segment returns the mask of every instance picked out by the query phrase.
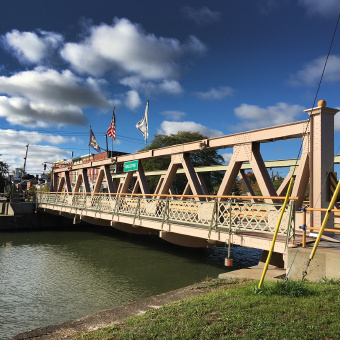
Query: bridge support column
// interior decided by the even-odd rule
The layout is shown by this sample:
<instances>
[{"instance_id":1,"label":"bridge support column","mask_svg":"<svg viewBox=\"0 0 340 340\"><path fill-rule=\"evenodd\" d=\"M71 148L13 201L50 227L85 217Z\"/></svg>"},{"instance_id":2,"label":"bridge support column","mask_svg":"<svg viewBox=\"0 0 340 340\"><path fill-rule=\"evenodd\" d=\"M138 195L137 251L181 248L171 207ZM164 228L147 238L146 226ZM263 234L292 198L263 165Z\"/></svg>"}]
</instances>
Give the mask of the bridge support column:
<instances>
[{"instance_id":1,"label":"bridge support column","mask_svg":"<svg viewBox=\"0 0 340 340\"><path fill-rule=\"evenodd\" d=\"M310 200L310 206L314 208L327 208L330 201L328 186L328 173L334 170L334 116L339 110L334 109L323 106L319 106L311 109L305 110L310 116L311 131L310 142L311 147L310 152L311 173L310 176L311 187ZM321 227L322 221L325 213L317 212L312 212L310 224L315 227ZM334 228L334 216L331 214L326 228ZM319 104L327 104L323 100L322 103Z\"/></svg>"}]
</instances>

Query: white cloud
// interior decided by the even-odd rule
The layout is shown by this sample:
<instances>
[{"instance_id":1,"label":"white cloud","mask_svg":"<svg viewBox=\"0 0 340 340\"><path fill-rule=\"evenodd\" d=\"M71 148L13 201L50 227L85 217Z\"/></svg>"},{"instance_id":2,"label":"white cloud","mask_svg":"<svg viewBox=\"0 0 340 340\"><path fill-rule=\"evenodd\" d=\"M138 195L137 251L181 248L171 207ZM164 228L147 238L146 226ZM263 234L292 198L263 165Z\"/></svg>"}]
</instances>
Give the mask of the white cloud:
<instances>
[{"instance_id":1,"label":"white cloud","mask_svg":"<svg viewBox=\"0 0 340 340\"><path fill-rule=\"evenodd\" d=\"M340 4L339 0L299 0L299 4L307 9L308 14L320 14L325 16L336 15L339 13L340 9Z\"/></svg>"},{"instance_id":2,"label":"white cloud","mask_svg":"<svg viewBox=\"0 0 340 340\"><path fill-rule=\"evenodd\" d=\"M178 66L176 60L186 53L201 53L205 51L205 45L195 37L190 37L186 43L180 43L177 39L161 37L157 37L153 34L146 34L139 25L131 23L128 19L124 19L115 18L112 26L104 24L91 27L89 36L82 43L66 43L60 54L77 71L83 73L88 73L94 75L100 75L108 71L116 71L132 75L136 75L144 79L164 79L170 77L172 78L178 74Z\"/></svg>"},{"instance_id":3,"label":"white cloud","mask_svg":"<svg viewBox=\"0 0 340 340\"><path fill-rule=\"evenodd\" d=\"M320 79L324 66L324 64L327 56L323 56L312 61L305 65L305 67L294 75L290 75L289 83L294 86L314 86ZM340 56L335 55L329 56L323 79L325 81L331 82L335 82L340 81Z\"/></svg>"},{"instance_id":4,"label":"white cloud","mask_svg":"<svg viewBox=\"0 0 340 340\"><path fill-rule=\"evenodd\" d=\"M59 46L60 46L63 41L63 37L59 34L53 32L39 31L38 33L28 32L20 32L15 29L2 36L2 40L6 48L13 51L16 57L22 62L34 63L38 63L47 56Z\"/></svg>"},{"instance_id":5,"label":"white cloud","mask_svg":"<svg viewBox=\"0 0 340 340\"><path fill-rule=\"evenodd\" d=\"M76 140L74 137L70 138L66 138L60 135L54 135L46 133L42 133L35 131L20 130L6 129L0 129L0 144L7 143L12 145L20 143L26 144L29 143L35 144L44 142L46 143L58 145L70 142L75 142Z\"/></svg>"},{"instance_id":6,"label":"white cloud","mask_svg":"<svg viewBox=\"0 0 340 340\"><path fill-rule=\"evenodd\" d=\"M223 87L222 86L218 88L212 88L208 91L204 92L197 92L195 93L198 98L208 100L221 100L229 96L232 96L234 92L234 91L231 87L227 86Z\"/></svg>"},{"instance_id":7,"label":"white cloud","mask_svg":"<svg viewBox=\"0 0 340 340\"><path fill-rule=\"evenodd\" d=\"M259 128L266 127L294 122L299 115L303 113L304 107L297 105L290 105L282 102L275 105L264 108L254 105L244 104L234 109L235 115L243 121L235 126L230 127L232 130L241 131L251 130Z\"/></svg>"},{"instance_id":8,"label":"white cloud","mask_svg":"<svg viewBox=\"0 0 340 340\"><path fill-rule=\"evenodd\" d=\"M225 159L223 160L227 163L229 163L233 154L234 153L224 153L220 155Z\"/></svg>"},{"instance_id":9,"label":"white cloud","mask_svg":"<svg viewBox=\"0 0 340 340\"><path fill-rule=\"evenodd\" d=\"M186 115L185 112L178 111L174 111L168 110L169 111L164 111L160 113L165 116L168 120L169 119L176 121L181 119Z\"/></svg>"},{"instance_id":10,"label":"white cloud","mask_svg":"<svg viewBox=\"0 0 340 340\"><path fill-rule=\"evenodd\" d=\"M87 123L87 119L82 113L81 109L72 105L65 105L61 106L42 103L35 103L20 97L12 97L0 96L0 117L5 118L11 125L19 125L29 127L47 127L51 122L58 126L67 125L84 125Z\"/></svg>"},{"instance_id":11,"label":"white cloud","mask_svg":"<svg viewBox=\"0 0 340 340\"><path fill-rule=\"evenodd\" d=\"M140 106L141 105L141 101L138 92L131 90L132 91L128 91L126 95L125 104L129 109L134 110Z\"/></svg>"},{"instance_id":12,"label":"white cloud","mask_svg":"<svg viewBox=\"0 0 340 340\"><path fill-rule=\"evenodd\" d=\"M159 131L160 134L164 134L168 135L172 134L176 134L181 131L198 132L208 137L215 137L223 135L223 133L222 132L218 130L214 130L200 124L191 121L177 122L164 121L161 123L161 127Z\"/></svg>"},{"instance_id":13,"label":"white cloud","mask_svg":"<svg viewBox=\"0 0 340 340\"><path fill-rule=\"evenodd\" d=\"M177 81L173 80L164 80L159 86L161 91L172 94L179 94L183 92L183 90L181 86Z\"/></svg>"},{"instance_id":14,"label":"white cloud","mask_svg":"<svg viewBox=\"0 0 340 340\"><path fill-rule=\"evenodd\" d=\"M60 149L59 147L47 145L39 145L36 143L45 143L58 145L71 141L75 141L74 138L69 139L58 135L44 134L33 131L17 131L8 129L6 130L0 130L0 148L1 160L9 164L11 172L17 167L22 168L26 151L26 145L29 143L27 162L26 166L27 172L32 174L41 173L43 170L42 162L53 162L65 158L70 158L71 152Z\"/></svg>"},{"instance_id":15,"label":"white cloud","mask_svg":"<svg viewBox=\"0 0 340 340\"><path fill-rule=\"evenodd\" d=\"M184 91L178 81L174 80L149 81L142 81L139 77L135 76L131 76L121 79L120 82L122 85L127 86L134 90L142 92L147 95L164 93L169 94L173 94L175 95L180 94Z\"/></svg>"},{"instance_id":16,"label":"white cloud","mask_svg":"<svg viewBox=\"0 0 340 340\"><path fill-rule=\"evenodd\" d=\"M9 123L18 125L34 127L45 127L52 123L60 125L86 125L87 119L82 112L82 108L91 107L108 108L112 104L101 91L100 87L104 82L101 80L90 78L84 79L76 76L68 70L60 72L55 70L39 67L33 70L20 72L10 77L0 76L0 117L4 117Z\"/></svg>"},{"instance_id":17,"label":"white cloud","mask_svg":"<svg viewBox=\"0 0 340 340\"><path fill-rule=\"evenodd\" d=\"M334 118L334 127L335 131L340 131L340 113L337 113ZM335 108L339 110L340 110L340 107Z\"/></svg>"},{"instance_id":18,"label":"white cloud","mask_svg":"<svg viewBox=\"0 0 340 340\"><path fill-rule=\"evenodd\" d=\"M20 72L10 77L0 76L0 93L6 94L12 96L22 96L33 102L41 102L60 105L75 105L85 107L97 106L105 108L110 106L104 95L99 91L103 81L90 78L85 79L75 76L71 71L67 70L60 72L54 70L39 67L33 70Z\"/></svg>"},{"instance_id":19,"label":"white cloud","mask_svg":"<svg viewBox=\"0 0 340 340\"><path fill-rule=\"evenodd\" d=\"M181 9L181 11L182 15L186 18L195 22L196 24L201 25L209 24L214 22L218 22L220 19L221 15L219 12L210 10L209 8L204 6L204 7L197 9L192 7L186 6Z\"/></svg>"}]
</instances>

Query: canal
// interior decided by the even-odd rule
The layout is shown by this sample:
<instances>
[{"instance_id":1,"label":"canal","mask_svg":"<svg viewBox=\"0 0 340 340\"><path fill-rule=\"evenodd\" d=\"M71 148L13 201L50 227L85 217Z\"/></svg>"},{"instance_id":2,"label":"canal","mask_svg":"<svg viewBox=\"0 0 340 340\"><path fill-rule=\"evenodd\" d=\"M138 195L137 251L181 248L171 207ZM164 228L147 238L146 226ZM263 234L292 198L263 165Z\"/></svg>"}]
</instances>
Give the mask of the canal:
<instances>
[{"instance_id":1,"label":"canal","mask_svg":"<svg viewBox=\"0 0 340 340\"><path fill-rule=\"evenodd\" d=\"M173 245L152 236L133 236L113 230L95 228L90 229L7 232L0 233L0 340L5 339L19 333L40 327L82 317L95 312L115 307L144 298L186 286L210 277L214 278L227 270L224 266L224 259L227 253L227 248L192 249ZM243 267L256 264L261 254L260 250L237 247L231 249L235 266Z\"/></svg>"}]
</instances>

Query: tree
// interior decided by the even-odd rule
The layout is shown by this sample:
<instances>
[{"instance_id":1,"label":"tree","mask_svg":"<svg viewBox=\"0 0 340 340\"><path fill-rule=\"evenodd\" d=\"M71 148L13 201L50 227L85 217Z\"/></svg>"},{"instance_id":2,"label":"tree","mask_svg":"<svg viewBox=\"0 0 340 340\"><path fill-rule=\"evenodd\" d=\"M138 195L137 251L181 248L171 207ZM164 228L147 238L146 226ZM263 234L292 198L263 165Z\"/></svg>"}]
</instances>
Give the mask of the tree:
<instances>
[{"instance_id":1,"label":"tree","mask_svg":"<svg viewBox=\"0 0 340 340\"><path fill-rule=\"evenodd\" d=\"M0 192L4 192L5 187L6 185L6 181L5 174L9 173L8 172L9 167L8 164L1 161L0 162Z\"/></svg>"},{"instance_id":2,"label":"tree","mask_svg":"<svg viewBox=\"0 0 340 340\"><path fill-rule=\"evenodd\" d=\"M35 178L35 176L27 173L25 173L25 175L23 177L24 180L29 180Z\"/></svg>"},{"instance_id":3,"label":"tree","mask_svg":"<svg viewBox=\"0 0 340 340\"><path fill-rule=\"evenodd\" d=\"M256 196L257 195L261 195L261 192L255 176L253 172L249 171L245 173L245 175L253 190ZM237 181L236 185L241 196L242 195L246 195L246 191L240 179L239 181Z\"/></svg>"},{"instance_id":4,"label":"tree","mask_svg":"<svg viewBox=\"0 0 340 340\"><path fill-rule=\"evenodd\" d=\"M40 191L45 192L50 192L50 190L47 184L47 182L41 189Z\"/></svg>"},{"instance_id":5,"label":"tree","mask_svg":"<svg viewBox=\"0 0 340 340\"><path fill-rule=\"evenodd\" d=\"M185 131L170 135L156 134L150 145L146 147L146 150L150 150L200 140L207 139L207 137L197 132L189 132ZM213 150L214 151L202 151L190 154L191 161L194 167L205 166L220 165L224 163L223 157ZM145 171L149 171L164 170L168 169L172 157L167 157L162 157L151 159L143 160L142 163ZM223 176L223 172L212 172L208 173L201 173L207 187L209 193L213 192L215 187L222 181ZM187 183L186 175L182 174L177 174L173 182L173 187L176 193L182 194ZM151 191L154 191L159 180L160 176L148 176L148 183Z\"/></svg>"}]
</instances>

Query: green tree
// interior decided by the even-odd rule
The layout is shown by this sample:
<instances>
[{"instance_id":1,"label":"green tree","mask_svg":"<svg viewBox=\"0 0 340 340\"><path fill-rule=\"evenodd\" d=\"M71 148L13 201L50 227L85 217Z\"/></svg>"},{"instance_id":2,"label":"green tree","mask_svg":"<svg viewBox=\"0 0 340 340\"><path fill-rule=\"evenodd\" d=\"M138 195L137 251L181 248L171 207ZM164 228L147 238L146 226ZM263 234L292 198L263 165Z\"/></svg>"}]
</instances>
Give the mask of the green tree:
<instances>
[{"instance_id":1,"label":"green tree","mask_svg":"<svg viewBox=\"0 0 340 340\"><path fill-rule=\"evenodd\" d=\"M40 191L45 192L49 192L50 190L47 184L45 184L41 189Z\"/></svg>"},{"instance_id":2,"label":"green tree","mask_svg":"<svg viewBox=\"0 0 340 340\"><path fill-rule=\"evenodd\" d=\"M261 196L261 191L259 187L258 183L255 176L253 172L249 171L245 173L245 175L247 178L256 196L257 195ZM238 181L237 181L236 185L241 196L242 195L246 195L246 191L243 185L241 180L240 180Z\"/></svg>"},{"instance_id":3,"label":"green tree","mask_svg":"<svg viewBox=\"0 0 340 340\"><path fill-rule=\"evenodd\" d=\"M27 173L25 173L25 175L23 177L24 180L29 180L35 178L35 176Z\"/></svg>"},{"instance_id":4,"label":"green tree","mask_svg":"<svg viewBox=\"0 0 340 340\"><path fill-rule=\"evenodd\" d=\"M207 137L197 132L191 132L183 131L176 134L166 135L160 134L156 134L151 142L150 146L147 146L146 150L154 149L201 140L207 139ZM224 163L223 157L213 150L214 151L202 151L190 154L191 161L194 167L205 166L220 165ZM143 160L142 163L145 171L149 171L164 170L168 169L171 159L170 157L160 157L158 158ZM223 172L211 172L209 173L202 173L202 176L209 192L209 193L213 193L215 187L216 188L222 180L223 176ZM186 175L182 174L177 174L173 182L173 187L176 193L182 194L187 183ZM160 176L148 176L148 183L151 190L153 193L159 180Z\"/></svg>"},{"instance_id":5,"label":"green tree","mask_svg":"<svg viewBox=\"0 0 340 340\"><path fill-rule=\"evenodd\" d=\"M32 197L33 197L37 190L35 186L31 186L28 191L29 196Z\"/></svg>"},{"instance_id":6,"label":"green tree","mask_svg":"<svg viewBox=\"0 0 340 340\"><path fill-rule=\"evenodd\" d=\"M5 174L9 173L8 172L9 167L7 163L0 161L0 192L4 192L5 187L6 185L6 181Z\"/></svg>"}]
</instances>

